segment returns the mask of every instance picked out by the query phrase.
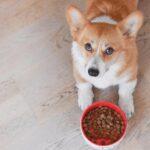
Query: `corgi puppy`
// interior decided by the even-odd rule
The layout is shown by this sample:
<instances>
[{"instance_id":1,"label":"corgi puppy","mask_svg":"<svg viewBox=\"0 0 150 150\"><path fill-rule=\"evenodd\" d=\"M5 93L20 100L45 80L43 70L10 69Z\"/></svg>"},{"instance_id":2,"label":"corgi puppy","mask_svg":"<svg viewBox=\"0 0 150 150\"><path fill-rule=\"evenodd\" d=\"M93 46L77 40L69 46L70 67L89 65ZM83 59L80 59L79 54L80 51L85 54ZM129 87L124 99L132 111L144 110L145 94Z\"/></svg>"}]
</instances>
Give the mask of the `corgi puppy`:
<instances>
[{"instance_id":1,"label":"corgi puppy","mask_svg":"<svg viewBox=\"0 0 150 150\"><path fill-rule=\"evenodd\" d=\"M128 118L130 118L134 112L133 92L134 92L137 82L138 63L137 65L138 54L136 42L136 38L137 34L143 23L143 15L137 8L138 0L87 0L87 7L85 13L81 12L76 6L72 5L68 6L66 12L66 16L70 29L73 40L72 45L73 70L75 79L77 84L78 92L78 104L82 110L86 109L92 103L94 95L93 96L92 85L100 89L104 89L110 86L119 85L119 92L118 90L119 97L119 101L118 103Z\"/></svg>"}]
</instances>

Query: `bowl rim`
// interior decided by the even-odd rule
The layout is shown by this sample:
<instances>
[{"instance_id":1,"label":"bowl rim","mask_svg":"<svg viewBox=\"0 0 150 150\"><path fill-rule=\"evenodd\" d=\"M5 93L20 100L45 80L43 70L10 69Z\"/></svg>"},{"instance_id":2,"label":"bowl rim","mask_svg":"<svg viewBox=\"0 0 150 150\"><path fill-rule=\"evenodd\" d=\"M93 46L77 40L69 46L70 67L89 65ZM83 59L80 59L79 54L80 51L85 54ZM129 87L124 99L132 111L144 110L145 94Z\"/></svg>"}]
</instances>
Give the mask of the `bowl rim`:
<instances>
[{"instance_id":1,"label":"bowl rim","mask_svg":"<svg viewBox=\"0 0 150 150\"><path fill-rule=\"evenodd\" d=\"M111 102L103 101L98 101L100 102L95 102L87 108L85 110L82 114L81 116L80 123L80 129L82 130L82 134L87 141L97 146L100 146L105 147L113 145L120 141L125 135L127 128L127 119L124 113L121 109L120 107L115 104ZM118 112L121 116L124 122L125 128L124 126L124 130L120 138L115 142L111 144L103 145L97 144L88 139L84 132L82 123L85 116L88 112L97 107L98 107L100 106L104 106L109 107L114 110Z\"/></svg>"}]
</instances>

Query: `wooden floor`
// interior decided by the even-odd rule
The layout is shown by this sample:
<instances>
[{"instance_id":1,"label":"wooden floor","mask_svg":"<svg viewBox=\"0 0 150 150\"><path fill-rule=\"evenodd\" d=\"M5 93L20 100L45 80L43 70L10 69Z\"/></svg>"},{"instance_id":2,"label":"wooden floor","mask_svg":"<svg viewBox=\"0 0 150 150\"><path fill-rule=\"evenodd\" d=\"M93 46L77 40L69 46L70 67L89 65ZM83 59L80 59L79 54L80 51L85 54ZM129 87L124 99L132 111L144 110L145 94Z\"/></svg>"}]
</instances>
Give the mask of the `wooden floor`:
<instances>
[{"instance_id":1,"label":"wooden floor","mask_svg":"<svg viewBox=\"0 0 150 150\"><path fill-rule=\"evenodd\" d=\"M1 0L0 3L0 150L93 150L83 141L79 128L79 123L81 112L77 105L77 101L76 90L74 86L74 80L72 76L71 53L70 49L71 39L68 27L65 20L64 13L66 5L72 2L77 3L82 7L84 6L84 0ZM139 62L140 66L139 75L139 82L135 94L135 100L136 114L129 122L128 131L124 140L121 145L114 150L150 150L150 64L150 4L149 0L140 0L140 9L142 9L145 14L145 22L137 40L138 41L140 57ZM117 88L110 88L106 90L99 92L95 89L96 99L111 99L111 101L116 101L118 97L117 94Z\"/></svg>"}]
</instances>

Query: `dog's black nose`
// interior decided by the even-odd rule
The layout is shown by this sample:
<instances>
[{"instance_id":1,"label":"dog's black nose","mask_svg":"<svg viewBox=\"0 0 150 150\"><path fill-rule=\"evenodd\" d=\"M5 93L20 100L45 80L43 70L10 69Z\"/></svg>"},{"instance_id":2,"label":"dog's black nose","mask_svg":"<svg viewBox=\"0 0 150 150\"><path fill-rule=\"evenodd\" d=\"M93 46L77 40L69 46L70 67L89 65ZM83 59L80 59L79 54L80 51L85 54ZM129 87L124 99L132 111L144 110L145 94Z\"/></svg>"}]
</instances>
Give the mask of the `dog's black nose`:
<instances>
[{"instance_id":1,"label":"dog's black nose","mask_svg":"<svg viewBox=\"0 0 150 150\"><path fill-rule=\"evenodd\" d=\"M90 76L97 77L99 74L99 70L95 68L90 68L88 71L88 73Z\"/></svg>"}]
</instances>

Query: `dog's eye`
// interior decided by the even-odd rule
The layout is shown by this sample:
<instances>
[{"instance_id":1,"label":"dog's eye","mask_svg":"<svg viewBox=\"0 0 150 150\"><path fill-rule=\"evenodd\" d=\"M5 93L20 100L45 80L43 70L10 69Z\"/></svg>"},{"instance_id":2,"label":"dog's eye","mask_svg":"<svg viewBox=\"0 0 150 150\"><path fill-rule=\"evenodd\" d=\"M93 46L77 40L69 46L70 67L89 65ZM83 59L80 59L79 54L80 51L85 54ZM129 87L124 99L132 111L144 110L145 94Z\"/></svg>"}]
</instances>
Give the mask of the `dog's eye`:
<instances>
[{"instance_id":1,"label":"dog's eye","mask_svg":"<svg viewBox=\"0 0 150 150\"><path fill-rule=\"evenodd\" d=\"M111 55L114 51L115 50L111 47L108 47L105 51L104 53L108 55Z\"/></svg>"},{"instance_id":2,"label":"dog's eye","mask_svg":"<svg viewBox=\"0 0 150 150\"><path fill-rule=\"evenodd\" d=\"M90 43L86 43L85 45L85 49L88 51L92 51L92 47Z\"/></svg>"}]
</instances>

